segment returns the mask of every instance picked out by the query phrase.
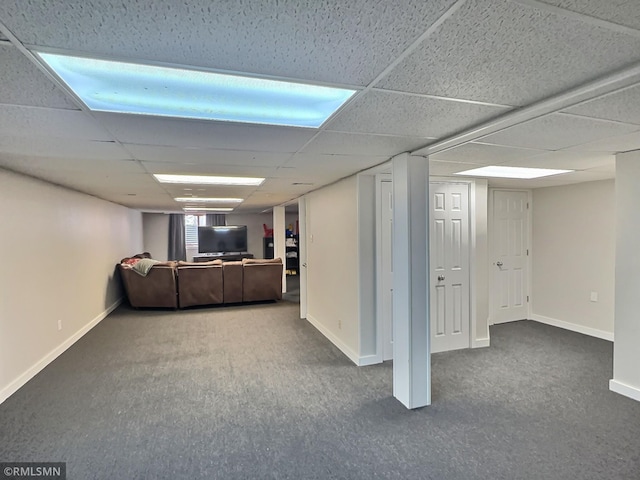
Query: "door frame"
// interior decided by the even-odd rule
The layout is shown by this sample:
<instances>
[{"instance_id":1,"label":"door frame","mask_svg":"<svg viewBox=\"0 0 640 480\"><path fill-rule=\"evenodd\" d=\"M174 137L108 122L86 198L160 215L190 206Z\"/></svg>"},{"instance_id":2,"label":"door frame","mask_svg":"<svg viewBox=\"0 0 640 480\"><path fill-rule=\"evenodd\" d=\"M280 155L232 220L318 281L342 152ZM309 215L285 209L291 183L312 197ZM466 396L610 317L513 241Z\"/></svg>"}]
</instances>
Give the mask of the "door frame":
<instances>
[{"instance_id":1,"label":"door frame","mask_svg":"<svg viewBox=\"0 0 640 480\"><path fill-rule=\"evenodd\" d=\"M469 282L470 321L469 340L470 348L476 348L488 346L486 339L477 340L477 302L476 273L477 265L476 242L477 233L476 198L476 185L475 180L471 179L444 177L435 177L429 177L429 183L443 183L464 184L468 185L469 191ZM376 357L379 363L383 363L384 321L382 310L382 284L377 273L382 271L382 264L380 247L381 245L382 231L380 223L382 203L381 186L382 181L393 181L392 175L388 173L380 173L375 175L375 197L376 206L375 221L376 235L376 334L377 338ZM430 209L427 207L427 215ZM426 242L429 246L429 238Z\"/></svg>"},{"instance_id":2,"label":"door frame","mask_svg":"<svg viewBox=\"0 0 640 480\"><path fill-rule=\"evenodd\" d=\"M526 263L527 269L527 284L526 295L528 296L527 309L527 318L530 319L532 312L533 295L532 294L532 265L533 251L532 247L533 243L532 220L533 204L532 189L508 188L489 188L488 223L488 233L487 231L489 250L488 254L489 286L489 317L488 326L495 325L494 311L495 313L495 278L493 269L495 266L492 260L494 257L494 200L494 194L496 191L517 192L522 192L527 193L527 200L528 204L527 213L527 247L529 252Z\"/></svg>"}]
</instances>

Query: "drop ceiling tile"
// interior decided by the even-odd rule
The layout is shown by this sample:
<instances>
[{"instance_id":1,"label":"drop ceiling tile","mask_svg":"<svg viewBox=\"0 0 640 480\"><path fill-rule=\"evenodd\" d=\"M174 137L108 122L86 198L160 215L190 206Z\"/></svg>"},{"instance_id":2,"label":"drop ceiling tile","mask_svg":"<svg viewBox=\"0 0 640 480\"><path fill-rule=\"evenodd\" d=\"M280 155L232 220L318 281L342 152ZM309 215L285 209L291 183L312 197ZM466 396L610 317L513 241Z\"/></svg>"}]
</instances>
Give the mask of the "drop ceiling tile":
<instances>
[{"instance_id":1,"label":"drop ceiling tile","mask_svg":"<svg viewBox=\"0 0 640 480\"><path fill-rule=\"evenodd\" d=\"M320 173L330 169L340 169L352 173L381 164L388 160L388 156L379 156L369 155L365 156L357 155L338 155L316 154L297 154L286 165L289 169L294 168L294 169L311 173ZM282 171L287 169L279 169Z\"/></svg>"},{"instance_id":2,"label":"drop ceiling tile","mask_svg":"<svg viewBox=\"0 0 640 480\"><path fill-rule=\"evenodd\" d=\"M173 0L155 0L151 2L115 2L108 0L53 0L45 3L33 0L4 0L0 4L0 19L26 44L43 45L87 52L96 52L113 56L146 59L331 82L355 84L367 84L453 4L456 0L405 0L401 2L390 2L386 0L321 0L239 2L200 0L177 2Z\"/></svg>"},{"instance_id":3,"label":"drop ceiling tile","mask_svg":"<svg viewBox=\"0 0 640 480\"><path fill-rule=\"evenodd\" d=\"M434 160L430 158L429 161L429 176L447 176L463 171L484 166L484 164L478 164L462 162L442 161Z\"/></svg>"},{"instance_id":4,"label":"drop ceiling tile","mask_svg":"<svg viewBox=\"0 0 640 480\"><path fill-rule=\"evenodd\" d=\"M619 0L611 0L607 1L599 0L540 0L545 3L572 11L640 30L640 15L638 15L638 5L635 1Z\"/></svg>"},{"instance_id":5,"label":"drop ceiling tile","mask_svg":"<svg viewBox=\"0 0 640 480\"><path fill-rule=\"evenodd\" d=\"M315 153L328 154L351 155L393 156L399 153L416 150L436 140L434 139L425 138L359 134L351 134L338 132L324 131L317 136L310 144L305 147L302 153Z\"/></svg>"},{"instance_id":6,"label":"drop ceiling tile","mask_svg":"<svg viewBox=\"0 0 640 480\"><path fill-rule=\"evenodd\" d=\"M0 135L0 153L38 157L92 160L125 160L130 159L130 155L118 144L114 142L95 141L80 139L67 139L63 141L53 137L25 136L21 137Z\"/></svg>"},{"instance_id":7,"label":"drop ceiling tile","mask_svg":"<svg viewBox=\"0 0 640 480\"><path fill-rule=\"evenodd\" d=\"M565 112L596 118L604 119L640 125L640 84L619 92L607 95L568 109Z\"/></svg>"},{"instance_id":8,"label":"drop ceiling tile","mask_svg":"<svg viewBox=\"0 0 640 480\"><path fill-rule=\"evenodd\" d=\"M81 111L10 105L0 105L0 131L2 135L18 137L50 137L64 139L79 139L109 141L114 140L91 116Z\"/></svg>"},{"instance_id":9,"label":"drop ceiling tile","mask_svg":"<svg viewBox=\"0 0 640 480\"><path fill-rule=\"evenodd\" d=\"M499 145L492 145L470 142L449 150L437 153L429 156L430 160L470 163L482 165L498 165L507 161L520 158L526 158L543 153L545 150L516 148Z\"/></svg>"},{"instance_id":10,"label":"drop ceiling tile","mask_svg":"<svg viewBox=\"0 0 640 480\"><path fill-rule=\"evenodd\" d=\"M21 155L7 154L0 154L0 166L18 171L35 176L40 172L52 171L57 172L76 172L89 176L95 173L119 173L124 174L145 173L139 162L123 160L98 160L96 159L88 160L73 158L43 157L32 157Z\"/></svg>"},{"instance_id":11,"label":"drop ceiling tile","mask_svg":"<svg viewBox=\"0 0 640 480\"><path fill-rule=\"evenodd\" d=\"M170 194L175 197L214 198L245 198L255 191L257 187L251 186L216 186L190 185L162 184L162 188Z\"/></svg>"},{"instance_id":12,"label":"drop ceiling tile","mask_svg":"<svg viewBox=\"0 0 640 480\"><path fill-rule=\"evenodd\" d=\"M246 167L255 165L261 167L276 167L286 162L290 157L291 153L279 153L252 151L229 150L198 148L185 148L161 146L126 144L124 146L135 159L146 161L189 164L212 168L218 165Z\"/></svg>"},{"instance_id":13,"label":"drop ceiling tile","mask_svg":"<svg viewBox=\"0 0 640 480\"><path fill-rule=\"evenodd\" d=\"M636 131L629 134L615 136L601 139L580 144L573 147L569 150L584 151L604 152L615 153L636 150L640 150L640 131Z\"/></svg>"},{"instance_id":14,"label":"drop ceiling tile","mask_svg":"<svg viewBox=\"0 0 640 480\"><path fill-rule=\"evenodd\" d=\"M481 142L526 148L543 148L551 150L557 150L581 144L589 141L628 133L638 129L636 126L591 119L584 117L556 113L538 118L506 129L482 138Z\"/></svg>"},{"instance_id":15,"label":"drop ceiling tile","mask_svg":"<svg viewBox=\"0 0 640 480\"><path fill-rule=\"evenodd\" d=\"M96 116L120 142L127 144L169 146L237 150L244 150L287 153L294 152L300 148L316 133L315 129L287 127L264 126L217 122L106 113L97 113Z\"/></svg>"},{"instance_id":16,"label":"drop ceiling tile","mask_svg":"<svg viewBox=\"0 0 640 480\"><path fill-rule=\"evenodd\" d=\"M584 170L599 167L605 167L615 163L615 156L611 154L596 152L581 152L564 150L560 151L549 152L527 158L507 161L504 165L521 167Z\"/></svg>"},{"instance_id":17,"label":"drop ceiling tile","mask_svg":"<svg viewBox=\"0 0 640 480\"><path fill-rule=\"evenodd\" d=\"M377 86L394 90L400 90L517 106L525 105L581 84L588 80L625 66L640 59L640 38L619 33L562 16L504 0L477 0L467 2L413 53L404 60Z\"/></svg>"},{"instance_id":18,"label":"drop ceiling tile","mask_svg":"<svg viewBox=\"0 0 640 480\"><path fill-rule=\"evenodd\" d=\"M0 65L2 65L2 80L0 84L0 104L7 104L33 106L78 110L77 106L29 60L11 45L0 45Z\"/></svg>"},{"instance_id":19,"label":"drop ceiling tile","mask_svg":"<svg viewBox=\"0 0 640 480\"><path fill-rule=\"evenodd\" d=\"M509 108L466 103L420 96L386 92L381 90L374 90L362 95L346 108L326 127L330 130L335 131L391 134L406 136L435 137L443 137L460 131L471 125L481 123L506 112Z\"/></svg>"}]
</instances>

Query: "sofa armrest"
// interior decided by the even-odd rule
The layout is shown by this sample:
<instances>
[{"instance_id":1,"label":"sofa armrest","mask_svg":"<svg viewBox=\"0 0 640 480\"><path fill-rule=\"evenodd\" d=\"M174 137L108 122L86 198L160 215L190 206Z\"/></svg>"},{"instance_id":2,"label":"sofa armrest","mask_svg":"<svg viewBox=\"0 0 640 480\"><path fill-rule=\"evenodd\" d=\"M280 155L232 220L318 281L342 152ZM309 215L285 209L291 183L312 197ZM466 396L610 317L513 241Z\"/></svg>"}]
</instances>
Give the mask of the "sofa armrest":
<instances>
[{"instance_id":1,"label":"sofa armrest","mask_svg":"<svg viewBox=\"0 0 640 480\"><path fill-rule=\"evenodd\" d=\"M243 301L247 302L251 301L280 300L282 297L282 281L283 265L281 259L277 258L270 260L263 260L243 261Z\"/></svg>"},{"instance_id":2,"label":"sofa armrest","mask_svg":"<svg viewBox=\"0 0 640 480\"><path fill-rule=\"evenodd\" d=\"M119 264L119 270L128 300L132 307L138 308L143 307L155 307L178 308L175 272L174 267L169 265L155 265L149 270L148 274L144 277L129 268L124 268Z\"/></svg>"}]
</instances>

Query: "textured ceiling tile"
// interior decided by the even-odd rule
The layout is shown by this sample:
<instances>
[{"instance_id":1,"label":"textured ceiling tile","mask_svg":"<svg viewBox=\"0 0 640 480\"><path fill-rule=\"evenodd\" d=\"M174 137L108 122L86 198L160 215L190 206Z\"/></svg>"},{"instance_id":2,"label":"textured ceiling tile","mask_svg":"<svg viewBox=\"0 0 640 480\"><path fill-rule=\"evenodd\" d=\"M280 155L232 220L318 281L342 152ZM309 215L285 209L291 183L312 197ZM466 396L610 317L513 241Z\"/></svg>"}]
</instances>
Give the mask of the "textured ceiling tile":
<instances>
[{"instance_id":1,"label":"textured ceiling tile","mask_svg":"<svg viewBox=\"0 0 640 480\"><path fill-rule=\"evenodd\" d=\"M144 2L97 0L62 0L42 2L38 0L4 0L0 4L0 17L23 43L121 56L204 66L232 70L354 84L367 84L455 2L451 0L405 0L401 2L382 0L265 0L258 2L249 0L227 1L195 0L191 1L159 0Z\"/></svg>"},{"instance_id":2,"label":"textured ceiling tile","mask_svg":"<svg viewBox=\"0 0 640 480\"><path fill-rule=\"evenodd\" d=\"M505 108L467 103L374 90L363 95L341 112L327 127L331 130L370 133L383 133L407 136L442 137L455 133L470 125L477 124L495 117L509 110Z\"/></svg>"},{"instance_id":3,"label":"textured ceiling tile","mask_svg":"<svg viewBox=\"0 0 640 480\"><path fill-rule=\"evenodd\" d=\"M31 138L44 137L51 137L63 139L73 138L77 139L111 141L111 137L91 116L81 111L77 111L8 105L0 105L0 131L3 135L10 136Z\"/></svg>"},{"instance_id":4,"label":"textured ceiling tile","mask_svg":"<svg viewBox=\"0 0 640 480\"><path fill-rule=\"evenodd\" d=\"M121 143L134 144L238 150L274 152L294 152L300 148L316 133L315 129L287 127L262 126L208 121L204 121L105 113L96 113L97 116Z\"/></svg>"},{"instance_id":5,"label":"textured ceiling tile","mask_svg":"<svg viewBox=\"0 0 640 480\"><path fill-rule=\"evenodd\" d=\"M597 118L618 121L640 125L640 85L638 85L619 92L604 96L585 103L578 106L567 109L566 112Z\"/></svg>"},{"instance_id":6,"label":"textured ceiling tile","mask_svg":"<svg viewBox=\"0 0 640 480\"><path fill-rule=\"evenodd\" d=\"M482 138L482 142L526 148L538 148L543 147L550 150L557 150L581 144L596 139L601 139L612 136L628 133L638 129L637 126L616 123L563 114L551 114L506 129L500 132Z\"/></svg>"},{"instance_id":7,"label":"textured ceiling tile","mask_svg":"<svg viewBox=\"0 0 640 480\"><path fill-rule=\"evenodd\" d=\"M538 155L524 159L516 159L508 161L504 165L520 167L584 170L599 167L605 167L615 163L615 155L598 152L579 152L562 150Z\"/></svg>"},{"instance_id":8,"label":"textured ceiling tile","mask_svg":"<svg viewBox=\"0 0 640 480\"><path fill-rule=\"evenodd\" d=\"M430 159L429 160L429 176L439 176L443 175L447 176L455 173L480 167L485 164L479 164L462 162L446 162Z\"/></svg>"},{"instance_id":9,"label":"textured ceiling tile","mask_svg":"<svg viewBox=\"0 0 640 480\"><path fill-rule=\"evenodd\" d=\"M378 165L388 160L388 156L380 156L342 155L307 154L297 154L291 161L287 163L287 169L279 169L280 174L291 177L290 173L299 170L313 174L320 174L329 170L340 170L351 173Z\"/></svg>"},{"instance_id":10,"label":"textured ceiling tile","mask_svg":"<svg viewBox=\"0 0 640 480\"><path fill-rule=\"evenodd\" d=\"M273 167L281 165L290 158L291 153L276 153L253 151L245 151L187 148L170 147L143 145L125 144L124 147L138 160L158 162L179 162L183 164L195 164L203 166L228 165L248 166L253 165L257 167Z\"/></svg>"},{"instance_id":11,"label":"textured ceiling tile","mask_svg":"<svg viewBox=\"0 0 640 480\"><path fill-rule=\"evenodd\" d=\"M636 0L540 0L545 3L572 11L640 30L640 17L638 8L638 4Z\"/></svg>"},{"instance_id":12,"label":"textured ceiling tile","mask_svg":"<svg viewBox=\"0 0 640 480\"><path fill-rule=\"evenodd\" d=\"M43 157L32 157L20 155L14 155L0 154L0 166L14 170L19 170L24 173L28 173L34 175L40 172L48 171L67 172L73 172L86 175L87 182L90 182L93 174L97 172L108 173L119 173L123 174L138 173L145 173L139 162L123 160L103 160L93 159L87 162L85 159L69 158Z\"/></svg>"},{"instance_id":13,"label":"textured ceiling tile","mask_svg":"<svg viewBox=\"0 0 640 480\"><path fill-rule=\"evenodd\" d=\"M571 19L502 0L476 0L467 3L448 20L413 53L398 65L378 86L385 88L510 105L524 105L576 86L590 79L640 59L640 38L625 35Z\"/></svg>"},{"instance_id":14,"label":"textured ceiling tile","mask_svg":"<svg viewBox=\"0 0 640 480\"><path fill-rule=\"evenodd\" d=\"M626 135L621 135L580 144L570 149L573 150L580 151L603 152L608 152L612 153L632 151L640 149L640 130Z\"/></svg>"},{"instance_id":15,"label":"textured ceiling tile","mask_svg":"<svg viewBox=\"0 0 640 480\"><path fill-rule=\"evenodd\" d=\"M0 152L38 157L53 157L92 160L108 159L117 160L127 160L131 157L120 145L114 142L94 141L79 139L66 139L62 141L53 137L25 136L21 137L0 135Z\"/></svg>"},{"instance_id":16,"label":"textured ceiling tile","mask_svg":"<svg viewBox=\"0 0 640 480\"><path fill-rule=\"evenodd\" d=\"M0 64L2 68L2 80L0 84L0 104L24 105L78 110L77 106L59 89L30 61L14 47L9 45L0 45Z\"/></svg>"},{"instance_id":17,"label":"textured ceiling tile","mask_svg":"<svg viewBox=\"0 0 640 480\"><path fill-rule=\"evenodd\" d=\"M468 143L452 149L428 156L430 160L469 163L473 163L485 165L495 165L500 164L512 159L525 158L542 153L544 150L532 149L526 149L502 146L498 145L488 145L476 143Z\"/></svg>"},{"instance_id":18,"label":"textured ceiling tile","mask_svg":"<svg viewBox=\"0 0 640 480\"><path fill-rule=\"evenodd\" d=\"M323 132L316 138L304 149L302 153L316 153L350 155L362 155L391 156L403 152L412 151L424 146L434 140L432 139L413 137L385 136L379 135L351 134L336 132Z\"/></svg>"}]
</instances>

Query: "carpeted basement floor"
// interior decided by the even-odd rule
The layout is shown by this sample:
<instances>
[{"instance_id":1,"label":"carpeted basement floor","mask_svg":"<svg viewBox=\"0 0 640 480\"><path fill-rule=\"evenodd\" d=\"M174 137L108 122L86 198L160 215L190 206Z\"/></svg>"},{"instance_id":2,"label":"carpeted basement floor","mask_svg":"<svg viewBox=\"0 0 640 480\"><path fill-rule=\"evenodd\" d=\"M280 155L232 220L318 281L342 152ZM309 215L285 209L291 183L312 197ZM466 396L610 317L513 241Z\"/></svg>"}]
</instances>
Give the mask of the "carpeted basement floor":
<instances>
[{"instance_id":1,"label":"carpeted basement floor","mask_svg":"<svg viewBox=\"0 0 640 480\"><path fill-rule=\"evenodd\" d=\"M0 406L0 461L67 461L68 479L440 479L640 479L640 403L607 391L612 369L612 344L604 341L528 321L491 327L491 347L433 355L433 406L410 412L392 397L391 363L357 368L308 323L298 319L298 305L284 301L277 303L180 311L135 311L122 306Z\"/></svg>"}]
</instances>

